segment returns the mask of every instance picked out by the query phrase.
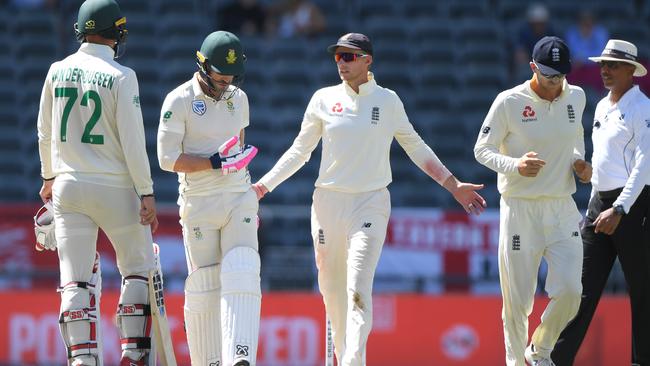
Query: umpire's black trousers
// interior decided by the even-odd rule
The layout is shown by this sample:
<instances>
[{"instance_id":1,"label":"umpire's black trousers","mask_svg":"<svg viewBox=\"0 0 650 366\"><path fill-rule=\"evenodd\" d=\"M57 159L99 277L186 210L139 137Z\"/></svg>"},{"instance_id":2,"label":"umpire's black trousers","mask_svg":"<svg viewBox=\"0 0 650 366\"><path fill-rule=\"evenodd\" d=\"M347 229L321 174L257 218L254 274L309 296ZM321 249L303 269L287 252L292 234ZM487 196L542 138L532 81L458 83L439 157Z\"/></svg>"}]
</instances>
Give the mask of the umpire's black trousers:
<instances>
[{"instance_id":1,"label":"umpire's black trousers","mask_svg":"<svg viewBox=\"0 0 650 366\"><path fill-rule=\"evenodd\" d=\"M582 235L584 252L582 281L583 287L582 298L578 313L561 334L552 353L552 359L557 366L571 366L588 329L616 257L618 256L627 284L631 303L632 325L632 365L650 366L650 203L650 187L646 186L627 215L623 216L613 236L594 232L594 221L601 212L611 207L621 189L598 193L590 200L586 219L581 231Z\"/></svg>"}]
</instances>

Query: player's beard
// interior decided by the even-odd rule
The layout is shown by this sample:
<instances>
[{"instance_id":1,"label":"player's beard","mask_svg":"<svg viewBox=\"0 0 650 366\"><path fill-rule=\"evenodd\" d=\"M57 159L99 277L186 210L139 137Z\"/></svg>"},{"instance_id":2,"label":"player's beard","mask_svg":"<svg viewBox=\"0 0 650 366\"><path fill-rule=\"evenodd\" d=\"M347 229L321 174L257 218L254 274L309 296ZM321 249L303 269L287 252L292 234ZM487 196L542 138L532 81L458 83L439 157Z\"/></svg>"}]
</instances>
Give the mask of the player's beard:
<instances>
[{"instance_id":1,"label":"player's beard","mask_svg":"<svg viewBox=\"0 0 650 366\"><path fill-rule=\"evenodd\" d=\"M198 79L201 85L203 90L207 95L216 100L220 100L230 85L230 84L224 86L214 82L205 74L203 72L199 72L199 76Z\"/></svg>"}]
</instances>

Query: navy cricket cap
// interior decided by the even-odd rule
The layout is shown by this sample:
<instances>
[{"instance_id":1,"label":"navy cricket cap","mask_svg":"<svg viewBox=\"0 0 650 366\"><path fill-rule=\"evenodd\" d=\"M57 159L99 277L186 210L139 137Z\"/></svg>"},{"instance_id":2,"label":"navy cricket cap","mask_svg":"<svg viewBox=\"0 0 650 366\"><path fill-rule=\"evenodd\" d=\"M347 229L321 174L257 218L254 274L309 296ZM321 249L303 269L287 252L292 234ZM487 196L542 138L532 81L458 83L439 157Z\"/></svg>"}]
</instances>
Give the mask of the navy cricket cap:
<instances>
[{"instance_id":1,"label":"navy cricket cap","mask_svg":"<svg viewBox=\"0 0 650 366\"><path fill-rule=\"evenodd\" d=\"M336 44L331 45L326 49L331 53L335 53L337 47L346 47L354 49L358 49L370 55L374 54L373 53L373 49L370 40L366 35L358 33L348 33L339 38Z\"/></svg>"},{"instance_id":2,"label":"navy cricket cap","mask_svg":"<svg viewBox=\"0 0 650 366\"><path fill-rule=\"evenodd\" d=\"M570 50L564 41L558 37L552 36L546 36L541 39L535 44L532 55L533 60L543 74L547 75L568 74L571 70Z\"/></svg>"}]
</instances>

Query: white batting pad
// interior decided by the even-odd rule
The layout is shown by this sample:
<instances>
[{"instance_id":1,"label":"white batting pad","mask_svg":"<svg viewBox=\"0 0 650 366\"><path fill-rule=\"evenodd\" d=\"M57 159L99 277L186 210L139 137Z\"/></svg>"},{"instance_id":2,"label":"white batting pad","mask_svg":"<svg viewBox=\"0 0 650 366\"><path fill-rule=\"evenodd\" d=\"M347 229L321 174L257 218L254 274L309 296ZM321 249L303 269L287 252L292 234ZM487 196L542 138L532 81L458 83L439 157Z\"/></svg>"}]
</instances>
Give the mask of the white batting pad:
<instances>
[{"instance_id":1,"label":"white batting pad","mask_svg":"<svg viewBox=\"0 0 650 366\"><path fill-rule=\"evenodd\" d=\"M59 323L61 334L67 349L68 365L74 365L103 366L102 353L100 307L101 285L101 272L99 255L97 252L91 277L87 282L71 282L58 289L61 294L61 302Z\"/></svg>"},{"instance_id":2,"label":"white batting pad","mask_svg":"<svg viewBox=\"0 0 650 366\"><path fill-rule=\"evenodd\" d=\"M124 277L122 281L121 294L119 301L117 315L117 323L120 333L120 340L123 360L136 361L147 363L151 347L151 316L149 306L149 286L148 274L140 273Z\"/></svg>"},{"instance_id":3,"label":"white batting pad","mask_svg":"<svg viewBox=\"0 0 650 366\"><path fill-rule=\"evenodd\" d=\"M257 251L249 247L235 247L225 254L222 262L221 279L222 292L221 303L221 318L223 337L222 357L225 365L232 365L238 361L245 360L252 366L256 364L260 317L261 298L260 277L260 259Z\"/></svg>"},{"instance_id":4,"label":"white batting pad","mask_svg":"<svg viewBox=\"0 0 650 366\"><path fill-rule=\"evenodd\" d=\"M221 347L220 302L220 264L199 268L190 274L185 281L185 298L184 313L186 333L192 365L220 365Z\"/></svg>"}]
</instances>

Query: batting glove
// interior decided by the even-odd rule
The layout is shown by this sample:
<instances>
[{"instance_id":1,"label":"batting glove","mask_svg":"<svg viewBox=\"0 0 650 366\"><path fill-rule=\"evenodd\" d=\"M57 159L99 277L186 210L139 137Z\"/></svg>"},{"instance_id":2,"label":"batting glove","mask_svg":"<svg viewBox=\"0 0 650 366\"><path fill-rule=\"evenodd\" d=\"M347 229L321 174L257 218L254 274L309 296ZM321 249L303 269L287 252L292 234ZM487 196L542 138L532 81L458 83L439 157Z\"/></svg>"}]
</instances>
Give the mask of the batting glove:
<instances>
[{"instance_id":1,"label":"batting glove","mask_svg":"<svg viewBox=\"0 0 650 366\"><path fill-rule=\"evenodd\" d=\"M219 147L218 154L214 154L210 159L213 169L221 169L223 175L234 173L245 168L256 155L259 149L251 145L247 145L241 146L238 144L239 140L239 136L234 136Z\"/></svg>"}]
</instances>

